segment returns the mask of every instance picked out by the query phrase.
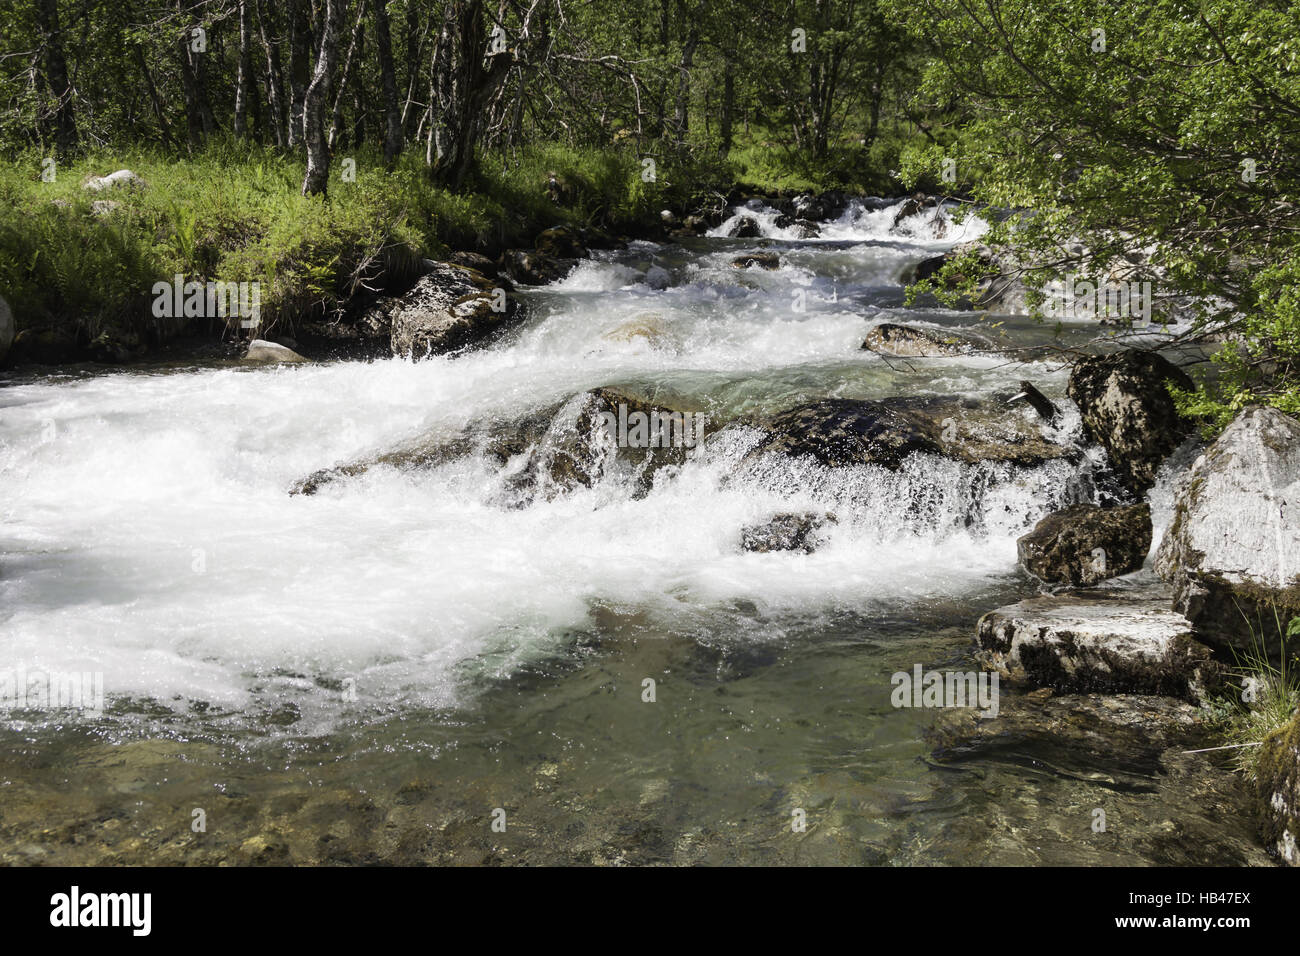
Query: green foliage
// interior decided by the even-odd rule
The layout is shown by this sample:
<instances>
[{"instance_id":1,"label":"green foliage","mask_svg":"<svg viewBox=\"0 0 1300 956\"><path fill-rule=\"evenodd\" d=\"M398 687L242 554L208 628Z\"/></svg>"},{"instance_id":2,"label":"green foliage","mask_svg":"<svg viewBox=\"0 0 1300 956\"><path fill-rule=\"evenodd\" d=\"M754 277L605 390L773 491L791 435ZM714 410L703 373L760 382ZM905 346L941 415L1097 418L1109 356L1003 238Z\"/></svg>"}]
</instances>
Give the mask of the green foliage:
<instances>
[{"instance_id":1,"label":"green foliage","mask_svg":"<svg viewBox=\"0 0 1300 956\"><path fill-rule=\"evenodd\" d=\"M975 197L996 207L1033 210L994 229L988 241L1013 247L1022 259L1043 267L1037 278L1062 276L1080 265L1069 245L1081 239L1093 252L1089 270L1098 275L1121 261L1142 261L1160 296L1182 294L1200 297L1199 327L1233 339L1216 357L1220 372L1183 399L1186 410L1219 425L1247 402L1264 402L1293 410L1300 404L1300 298L1297 294L1295 207L1300 198L1300 165L1293 146L1300 138L1300 75L1291 66L1300 50L1300 8L1289 3L1242 0L1147 0L1123 5L1095 0L976 0L923 0L919 5L896 0L894 8L935 51L921 88L932 115L945 120L934 145L907 155L904 176L918 183L942 153L956 160L959 179L971 182Z\"/></svg>"}]
</instances>

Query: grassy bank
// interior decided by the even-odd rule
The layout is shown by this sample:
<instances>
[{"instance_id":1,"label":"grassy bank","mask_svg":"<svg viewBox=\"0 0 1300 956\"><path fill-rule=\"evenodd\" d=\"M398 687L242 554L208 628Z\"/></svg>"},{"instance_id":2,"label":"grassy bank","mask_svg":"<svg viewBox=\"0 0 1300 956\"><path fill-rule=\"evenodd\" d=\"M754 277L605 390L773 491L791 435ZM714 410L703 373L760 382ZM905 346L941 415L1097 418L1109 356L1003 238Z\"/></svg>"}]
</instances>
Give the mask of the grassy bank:
<instances>
[{"instance_id":1,"label":"grassy bank","mask_svg":"<svg viewBox=\"0 0 1300 956\"><path fill-rule=\"evenodd\" d=\"M200 281L260 281L264 328L290 327L296 317L328 311L362 287L383 284L413 273L422 258L443 258L454 248L495 255L505 248L528 245L543 228L565 223L632 235L652 228L663 207L682 208L702 189L728 178L725 163L661 165L653 182L643 179L640 158L630 153L569 150L558 146L534 146L515 155L508 167L485 160L470 188L456 194L430 184L419 158L409 155L388 172L375 153L356 154L354 181L344 181L342 157L338 158L327 197L300 196L303 160L265 148L219 144L185 160L141 149L96 152L58 169L53 181L42 181L40 156L24 154L0 169L0 288L14 311L18 329L41 334L51 345L88 344L107 336L134 341L166 336L150 312L152 284L178 274ZM130 168L144 183L97 192L84 187L86 180ZM552 173L566 185L565 201L557 205L546 192Z\"/></svg>"}]
</instances>

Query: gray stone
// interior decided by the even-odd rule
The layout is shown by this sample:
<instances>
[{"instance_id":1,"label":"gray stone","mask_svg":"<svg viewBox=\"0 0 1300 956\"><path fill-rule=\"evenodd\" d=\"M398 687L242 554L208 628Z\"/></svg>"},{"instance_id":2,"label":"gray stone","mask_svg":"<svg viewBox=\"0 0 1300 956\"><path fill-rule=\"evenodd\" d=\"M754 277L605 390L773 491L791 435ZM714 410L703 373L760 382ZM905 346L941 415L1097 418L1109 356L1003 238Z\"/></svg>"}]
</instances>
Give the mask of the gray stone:
<instances>
[{"instance_id":1,"label":"gray stone","mask_svg":"<svg viewBox=\"0 0 1300 956\"><path fill-rule=\"evenodd\" d=\"M250 342L243 361L251 363L270 364L283 364L304 363L310 360L283 345L267 340L257 339Z\"/></svg>"},{"instance_id":2,"label":"gray stone","mask_svg":"<svg viewBox=\"0 0 1300 956\"><path fill-rule=\"evenodd\" d=\"M1179 416L1168 387L1191 388L1193 383L1184 372L1155 352L1135 350L1082 358L1072 367L1067 393L1079 408L1085 433L1105 449L1119 481L1134 494L1143 495L1151 488L1161 465L1191 432L1191 424Z\"/></svg>"},{"instance_id":3,"label":"gray stone","mask_svg":"<svg viewBox=\"0 0 1300 956\"><path fill-rule=\"evenodd\" d=\"M504 288L476 271L445 263L438 263L434 269L422 278L391 312L391 349L394 355L420 357L475 348L524 318L524 312L517 298L506 295Z\"/></svg>"},{"instance_id":4,"label":"gray stone","mask_svg":"<svg viewBox=\"0 0 1300 956\"><path fill-rule=\"evenodd\" d=\"M1291 618L1300 615L1300 422L1274 409L1257 407L1244 410L1194 464L1175 500L1172 518L1154 561L1157 572L1174 586L1174 606L1194 623L1202 640L1218 646L1252 647L1252 631L1262 631L1263 644L1271 649L1277 647L1277 618L1284 627Z\"/></svg>"},{"instance_id":5,"label":"gray stone","mask_svg":"<svg viewBox=\"0 0 1300 956\"><path fill-rule=\"evenodd\" d=\"M1193 638L1190 621L1170 609L1167 598L1155 595L1136 595L1120 589L1102 589L1033 598L989 612L977 624L978 656L983 664L1011 679L1062 692L1159 694L1198 702L1221 684L1221 669L1208 648Z\"/></svg>"}]
</instances>

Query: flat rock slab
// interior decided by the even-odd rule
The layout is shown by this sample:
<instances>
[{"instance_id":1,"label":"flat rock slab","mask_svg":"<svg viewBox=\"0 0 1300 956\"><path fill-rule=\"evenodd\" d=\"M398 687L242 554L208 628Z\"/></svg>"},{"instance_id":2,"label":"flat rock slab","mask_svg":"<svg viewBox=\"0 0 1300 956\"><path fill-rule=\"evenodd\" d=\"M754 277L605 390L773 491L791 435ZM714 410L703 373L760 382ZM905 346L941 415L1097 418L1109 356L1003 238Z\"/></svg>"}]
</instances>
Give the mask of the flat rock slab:
<instances>
[{"instance_id":1,"label":"flat rock slab","mask_svg":"<svg viewBox=\"0 0 1300 956\"><path fill-rule=\"evenodd\" d=\"M1221 681L1221 665L1214 661L1209 649L1192 638L1192 627L1186 618L1170 609L1168 600L1115 589L1066 593L1030 599L986 613L977 624L978 655L983 664L1011 679L1060 692L1155 694L1198 702Z\"/></svg>"}]
</instances>

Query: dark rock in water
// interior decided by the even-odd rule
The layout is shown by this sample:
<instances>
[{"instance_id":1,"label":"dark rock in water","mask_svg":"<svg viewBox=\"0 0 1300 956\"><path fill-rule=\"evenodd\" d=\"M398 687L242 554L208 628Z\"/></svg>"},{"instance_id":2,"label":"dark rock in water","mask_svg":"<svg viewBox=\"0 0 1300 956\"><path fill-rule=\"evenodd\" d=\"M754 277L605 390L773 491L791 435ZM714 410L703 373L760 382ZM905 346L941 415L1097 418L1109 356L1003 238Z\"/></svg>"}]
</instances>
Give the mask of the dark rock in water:
<instances>
[{"instance_id":1,"label":"dark rock in water","mask_svg":"<svg viewBox=\"0 0 1300 956\"><path fill-rule=\"evenodd\" d=\"M1052 460L1076 458L1078 451L1045 439L1040 429L1004 404L957 396L919 396L871 400L825 399L803 404L754 424L768 435L745 457L748 462L763 454L809 455L826 466L875 464L895 471L907 455L917 452L939 455L965 462L1002 462L1031 468Z\"/></svg>"},{"instance_id":2,"label":"dark rock in water","mask_svg":"<svg viewBox=\"0 0 1300 956\"><path fill-rule=\"evenodd\" d=\"M683 221L683 228L687 231L695 235L702 235L709 229L710 225L708 221L704 216L698 215L688 215Z\"/></svg>"},{"instance_id":3,"label":"dark rock in water","mask_svg":"<svg viewBox=\"0 0 1300 956\"><path fill-rule=\"evenodd\" d=\"M727 235L732 238L757 238L761 236L761 230L757 219L750 216L743 216L734 223Z\"/></svg>"},{"instance_id":4,"label":"dark rock in water","mask_svg":"<svg viewBox=\"0 0 1300 956\"><path fill-rule=\"evenodd\" d=\"M1044 517L1033 530L1019 539L1017 545L1019 560L1026 570L1046 583L1089 586L1109 578L1140 570L1149 551L1153 532L1149 505L1144 504L1107 509L1085 504L1072 506Z\"/></svg>"},{"instance_id":5,"label":"dark rock in water","mask_svg":"<svg viewBox=\"0 0 1300 956\"><path fill-rule=\"evenodd\" d=\"M742 269L757 266L769 270L774 270L780 267L780 259L777 253L753 253L741 256L732 260L733 267Z\"/></svg>"},{"instance_id":6,"label":"dark rock in water","mask_svg":"<svg viewBox=\"0 0 1300 956\"><path fill-rule=\"evenodd\" d=\"M775 227L782 229L796 228L800 239L811 239L820 237L820 229L817 224L807 219L795 218L785 214L778 215L773 223Z\"/></svg>"},{"instance_id":7,"label":"dark rock in water","mask_svg":"<svg viewBox=\"0 0 1300 956\"><path fill-rule=\"evenodd\" d=\"M420 357L457 351L482 344L524 318L525 314L518 299L505 294L505 289L480 273L454 265L439 262L430 273L421 278L412 290L401 298L391 314L391 348L394 355Z\"/></svg>"},{"instance_id":8,"label":"dark rock in water","mask_svg":"<svg viewBox=\"0 0 1300 956\"><path fill-rule=\"evenodd\" d=\"M990 343L982 342L971 335L948 330L943 331L893 323L882 323L870 329L860 349L897 357L942 357L969 353L980 347L990 347Z\"/></svg>"},{"instance_id":9,"label":"dark rock in water","mask_svg":"<svg viewBox=\"0 0 1300 956\"><path fill-rule=\"evenodd\" d=\"M510 281L500 276L498 264L483 254L471 251L453 251L448 258L448 261L455 265L474 270L488 277L505 281Z\"/></svg>"},{"instance_id":10,"label":"dark rock in water","mask_svg":"<svg viewBox=\"0 0 1300 956\"><path fill-rule=\"evenodd\" d=\"M534 244L536 250L544 256L554 259L582 258L587 254L587 249L577 230L568 226L556 226L545 230L538 234Z\"/></svg>"},{"instance_id":11,"label":"dark rock in water","mask_svg":"<svg viewBox=\"0 0 1300 956\"><path fill-rule=\"evenodd\" d=\"M931 278L941 270L948 260L946 255L938 255L926 259L917 264L914 269L910 281L917 282Z\"/></svg>"},{"instance_id":12,"label":"dark rock in water","mask_svg":"<svg viewBox=\"0 0 1300 956\"><path fill-rule=\"evenodd\" d=\"M768 436L754 452L779 453L792 456L808 455L827 466L875 464L894 470L900 467L904 457L914 452L941 454L943 449L927 424L910 415L896 411L879 401L860 401L840 399L825 399L803 404L775 416L765 423Z\"/></svg>"},{"instance_id":13,"label":"dark rock in water","mask_svg":"<svg viewBox=\"0 0 1300 956\"><path fill-rule=\"evenodd\" d=\"M1221 686L1225 671L1206 646L1194 639L1190 621L1169 608L1167 596L1134 594L1122 590L1099 589L1032 598L985 614L977 624L978 656L983 664L1012 680L1061 692L1160 694L1199 703Z\"/></svg>"},{"instance_id":14,"label":"dark rock in water","mask_svg":"<svg viewBox=\"0 0 1300 956\"><path fill-rule=\"evenodd\" d=\"M794 197L791 204L792 218L820 222L836 219L842 215L848 204L847 194L833 190L818 195L804 194Z\"/></svg>"},{"instance_id":15,"label":"dark rock in water","mask_svg":"<svg viewBox=\"0 0 1300 956\"><path fill-rule=\"evenodd\" d=\"M559 260L538 251L513 249L502 254L501 269L518 283L529 285L544 285L561 279L571 271L576 264L576 259Z\"/></svg>"},{"instance_id":16,"label":"dark rock in water","mask_svg":"<svg viewBox=\"0 0 1300 956\"><path fill-rule=\"evenodd\" d=\"M1259 809L1261 835L1268 851L1280 863L1291 866L1300 866L1300 711L1287 724L1267 736L1263 741L1256 766L1256 796Z\"/></svg>"},{"instance_id":17,"label":"dark rock in water","mask_svg":"<svg viewBox=\"0 0 1300 956\"><path fill-rule=\"evenodd\" d=\"M747 551L764 553L774 551L801 551L805 553L812 553L818 545L817 532L828 523L836 523L837 519L830 512L820 515L813 513L780 513L764 524L745 527L742 531L742 548Z\"/></svg>"},{"instance_id":18,"label":"dark rock in water","mask_svg":"<svg viewBox=\"0 0 1300 956\"><path fill-rule=\"evenodd\" d=\"M1068 394L1080 409L1085 432L1106 450L1117 476L1123 485L1137 495L1145 494L1153 485L1160 466L1190 432L1191 424L1180 417L1168 389L1170 385L1189 390L1193 384L1185 373L1158 354L1148 351L1129 350L1107 355L1086 357L1075 363L1069 379Z\"/></svg>"},{"instance_id":19,"label":"dark rock in water","mask_svg":"<svg viewBox=\"0 0 1300 956\"><path fill-rule=\"evenodd\" d=\"M927 196L921 193L917 193L903 202L898 208L891 225L891 229L897 229L904 220L917 214L925 209L937 206L939 201L934 197Z\"/></svg>"},{"instance_id":20,"label":"dark rock in water","mask_svg":"<svg viewBox=\"0 0 1300 956\"><path fill-rule=\"evenodd\" d=\"M0 297L0 364L3 364L14 339L16 330L16 326L11 309L3 297Z\"/></svg>"},{"instance_id":21,"label":"dark rock in water","mask_svg":"<svg viewBox=\"0 0 1300 956\"><path fill-rule=\"evenodd\" d=\"M1174 606L1192 621L1202 639L1217 646L1247 649L1261 637L1265 650L1278 651L1278 619L1284 629L1289 620L1300 615L1300 422L1272 408L1255 407L1243 411L1193 465L1176 497L1172 519L1154 560L1157 572L1174 586Z\"/></svg>"},{"instance_id":22,"label":"dark rock in water","mask_svg":"<svg viewBox=\"0 0 1300 956\"><path fill-rule=\"evenodd\" d=\"M1022 379L1019 384L1021 392L1011 397L1010 402L1023 401L1030 406L1046 421L1054 423L1058 420L1060 414L1059 409L1030 382Z\"/></svg>"}]
</instances>

